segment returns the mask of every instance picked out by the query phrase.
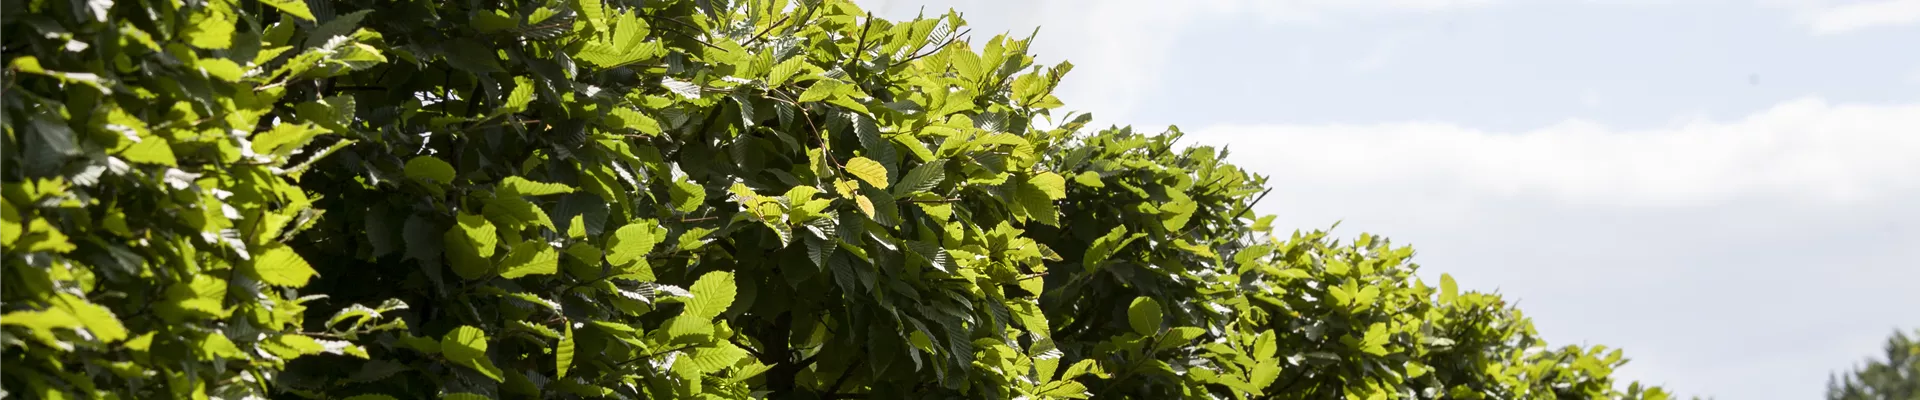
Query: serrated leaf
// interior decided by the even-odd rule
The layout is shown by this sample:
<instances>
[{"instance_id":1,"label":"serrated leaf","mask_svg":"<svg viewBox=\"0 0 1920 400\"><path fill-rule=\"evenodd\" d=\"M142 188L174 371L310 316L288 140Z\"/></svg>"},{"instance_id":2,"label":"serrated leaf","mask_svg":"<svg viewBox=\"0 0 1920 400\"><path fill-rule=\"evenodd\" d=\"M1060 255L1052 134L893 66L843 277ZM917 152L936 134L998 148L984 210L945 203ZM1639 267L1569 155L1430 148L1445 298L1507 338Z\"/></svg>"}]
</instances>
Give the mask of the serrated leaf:
<instances>
[{"instance_id":1,"label":"serrated leaf","mask_svg":"<svg viewBox=\"0 0 1920 400\"><path fill-rule=\"evenodd\" d=\"M497 187L504 195L513 196L539 196L574 192L574 188L558 183L536 182L517 176L509 176L500 182Z\"/></svg>"},{"instance_id":2,"label":"serrated leaf","mask_svg":"<svg viewBox=\"0 0 1920 400\"><path fill-rule=\"evenodd\" d=\"M511 279L532 275L547 275L557 272L558 262L558 252L550 244L532 239L515 245L500 265L501 269L500 276L504 278Z\"/></svg>"},{"instance_id":3,"label":"serrated leaf","mask_svg":"<svg viewBox=\"0 0 1920 400\"><path fill-rule=\"evenodd\" d=\"M846 162L846 168L847 172L877 188L884 189L889 186L887 168L879 162L863 157L856 157Z\"/></svg>"},{"instance_id":4,"label":"serrated leaf","mask_svg":"<svg viewBox=\"0 0 1920 400\"><path fill-rule=\"evenodd\" d=\"M697 99L701 98L702 90L700 86L693 83L672 78L663 78L661 84L669 91L689 99Z\"/></svg>"},{"instance_id":5,"label":"serrated leaf","mask_svg":"<svg viewBox=\"0 0 1920 400\"><path fill-rule=\"evenodd\" d=\"M1270 386L1277 378L1281 372L1280 359L1274 358L1268 358L1260 361L1249 373L1249 383L1256 387L1264 388Z\"/></svg>"},{"instance_id":6,"label":"serrated leaf","mask_svg":"<svg viewBox=\"0 0 1920 400\"><path fill-rule=\"evenodd\" d=\"M1036 187L1051 200L1059 200L1066 198L1066 193L1065 178L1052 172L1045 172L1033 176L1027 182Z\"/></svg>"},{"instance_id":7,"label":"serrated leaf","mask_svg":"<svg viewBox=\"0 0 1920 400\"><path fill-rule=\"evenodd\" d=\"M495 226L483 216L463 212L456 215L456 227L462 235L461 237L469 243L480 257L492 257L499 243Z\"/></svg>"},{"instance_id":8,"label":"serrated leaf","mask_svg":"<svg viewBox=\"0 0 1920 400\"><path fill-rule=\"evenodd\" d=\"M1092 396L1086 387L1081 383L1077 381L1066 380L1053 383L1038 394L1045 396L1049 396L1065 398L1086 399Z\"/></svg>"},{"instance_id":9,"label":"serrated leaf","mask_svg":"<svg viewBox=\"0 0 1920 400\"><path fill-rule=\"evenodd\" d=\"M565 378L572 365L575 351L575 337L571 323L565 323L563 331L564 335L559 341L555 351L557 372L556 377L561 378Z\"/></svg>"},{"instance_id":10,"label":"serrated leaf","mask_svg":"<svg viewBox=\"0 0 1920 400\"><path fill-rule=\"evenodd\" d=\"M717 316L731 306L735 299L736 293L735 279L733 273L722 271L714 271L701 276L689 289L693 297L688 303L686 309L687 314L709 319Z\"/></svg>"},{"instance_id":11,"label":"serrated leaf","mask_svg":"<svg viewBox=\"0 0 1920 400\"><path fill-rule=\"evenodd\" d=\"M488 340L486 332L471 326L460 326L447 333L441 341L441 352L449 361L469 367L496 381L504 382L503 372L492 364L491 360L486 355L488 347Z\"/></svg>"},{"instance_id":12,"label":"serrated leaf","mask_svg":"<svg viewBox=\"0 0 1920 400\"><path fill-rule=\"evenodd\" d=\"M902 176L899 183L894 186L893 194L895 198L904 198L914 193L927 191L935 187L945 179L945 162L944 160L921 164Z\"/></svg>"},{"instance_id":13,"label":"serrated leaf","mask_svg":"<svg viewBox=\"0 0 1920 400\"><path fill-rule=\"evenodd\" d=\"M650 220L641 220L629 224L617 229L607 243L607 261L615 266L622 266L642 260L653 251L662 238L654 236L658 227L657 223Z\"/></svg>"},{"instance_id":14,"label":"serrated leaf","mask_svg":"<svg viewBox=\"0 0 1920 400\"><path fill-rule=\"evenodd\" d=\"M819 80L802 92L797 102L804 103L819 101L830 97L837 89L842 84L838 81L834 80Z\"/></svg>"},{"instance_id":15,"label":"serrated leaf","mask_svg":"<svg viewBox=\"0 0 1920 400\"><path fill-rule=\"evenodd\" d=\"M662 134L662 129L658 121L636 109L615 106L609 113L609 118L613 119L618 126L627 128L651 136Z\"/></svg>"},{"instance_id":16,"label":"serrated leaf","mask_svg":"<svg viewBox=\"0 0 1920 400\"><path fill-rule=\"evenodd\" d=\"M1030 182L1019 184L1014 187L1014 197L1023 211L1034 221L1049 225L1059 226L1059 212L1052 200L1045 190Z\"/></svg>"},{"instance_id":17,"label":"serrated leaf","mask_svg":"<svg viewBox=\"0 0 1920 400\"><path fill-rule=\"evenodd\" d=\"M708 373L721 371L749 355L745 350L726 341L719 341L712 346L695 348L692 355L691 362L694 367Z\"/></svg>"},{"instance_id":18,"label":"serrated leaf","mask_svg":"<svg viewBox=\"0 0 1920 400\"><path fill-rule=\"evenodd\" d=\"M784 84L804 67L807 63L807 58L804 56L796 56L788 59L777 64L772 67L766 81L769 87L777 87Z\"/></svg>"},{"instance_id":19,"label":"serrated leaf","mask_svg":"<svg viewBox=\"0 0 1920 400\"><path fill-rule=\"evenodd\" d=\"M300 256L289 247L276 242L272 242L255 249L253 259L245 263L245 271L249 276L271 285L286 287L302 287L316 274L315 270Z\"/></svg>"}]
</instances>

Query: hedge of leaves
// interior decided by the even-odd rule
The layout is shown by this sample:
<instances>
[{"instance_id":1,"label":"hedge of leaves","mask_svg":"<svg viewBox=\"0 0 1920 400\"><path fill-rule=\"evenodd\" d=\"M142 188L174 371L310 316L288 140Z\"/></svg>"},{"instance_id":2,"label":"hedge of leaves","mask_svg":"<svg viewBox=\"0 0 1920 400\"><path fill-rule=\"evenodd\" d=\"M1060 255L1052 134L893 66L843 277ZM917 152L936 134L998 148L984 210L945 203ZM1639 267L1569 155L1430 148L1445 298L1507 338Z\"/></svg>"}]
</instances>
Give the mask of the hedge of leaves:
<instances>
[{"instance_id":1,"label":"hedge of leaves","mask_svg":"<svg viewBox=\"0 0 1920 400\"><path fill-rule=\"evenodd\" d=\"M1266 180L1226 163L1225 149L1176 145L1178 130L1148 136L1126 128L1088 129L1086 114L1060 114L1052 90L1072 65L1036 65L1025 39L996 36L977 49L958 13L898 22L875 18L846 0L481 0L440 2L419 0L8 0L4 1L4 260L1 381L9 398L161 398L462 399L499 398L1100 398L1423 399L1666 398L1658 388L1616 387L1609 373L1625 360L1603 347L1547 347L1524 317L1492 294L1462 292L1446 277L1434 288L1414 277L1411 250L1367 234L1345 244L1320 232L1283 234L1251 210Z\"/></svg>"}]
</instances>

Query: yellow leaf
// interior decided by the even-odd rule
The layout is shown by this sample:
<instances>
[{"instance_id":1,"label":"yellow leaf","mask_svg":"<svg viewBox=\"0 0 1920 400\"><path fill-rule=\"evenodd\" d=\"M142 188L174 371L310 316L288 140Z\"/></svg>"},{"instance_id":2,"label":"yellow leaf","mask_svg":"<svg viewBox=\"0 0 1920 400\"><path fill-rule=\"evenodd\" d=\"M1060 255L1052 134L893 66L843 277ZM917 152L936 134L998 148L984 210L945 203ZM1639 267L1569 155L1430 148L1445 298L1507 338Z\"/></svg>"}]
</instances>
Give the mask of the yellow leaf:
<instances>
[{"instance_id":1,"label":"yellow leaf","mask_svg":"<svg viewBox=\"0 0 1920 400\"><path fill-rule=\"evenodd\" d=\"M889 185L888 178L888 169L883 165L873 160L863 157L856 157L846 162L846 170L851 174L877 188L882 189L886 189Z\"/></svg>"}]
</instances>

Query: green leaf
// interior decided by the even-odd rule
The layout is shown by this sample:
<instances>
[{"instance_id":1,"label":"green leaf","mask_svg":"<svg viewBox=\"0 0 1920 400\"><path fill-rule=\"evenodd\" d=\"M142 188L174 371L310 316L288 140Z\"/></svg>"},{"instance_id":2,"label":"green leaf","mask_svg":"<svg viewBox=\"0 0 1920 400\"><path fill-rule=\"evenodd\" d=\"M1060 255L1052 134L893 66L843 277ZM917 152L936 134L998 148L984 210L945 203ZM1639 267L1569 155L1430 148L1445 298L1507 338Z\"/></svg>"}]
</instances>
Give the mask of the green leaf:
<instances>
[{"instance_id":1,"label":"green leaf","mask_svg":"<svg viewBox=\"0 0 1920 400\"><path fill-rule=\"evenodd\" d=\"M523 112L530 103L536 98L535 91L535 83L531 78L524 76L515 76L514 81L515 85L507 97L507 101L502 110L508 113L514 113Z\"/></svg>"},{"instance_id":2,"label":"green leaf","mask_svg":"<svg viewBox=\"0 0 1920 400\"><path fill-rule=\"evenodd\" d=\"M504 382L503 372L495 366L486 355L488 348L488 341L487 334L480 329L470 326L460 326L447 333L441 341L442 354L449 360L457 364L469 367L496 381Z\"/></svg>"},{"instance_id":3,"label":"green leaf","mask_svg":"<svg viewBox=\"0 0 1920 400\"><path fill-rule=\"evenodd\" d=\"M1142 296L1134 299L1128 309L1128 321L1133 330L1140 335L1152 335L1158 332L1162 326L1163 315L1160 304L1152 298Z\"/></svg>"},{"instance_id":4,"label":"green leaf","mask_svg":"<svg viewBox=\"0 0 1920 400\"><path fill-rule=\"evenodd\" d=\"M484 395L472 393L449 393L442 396L440 400L493 400Z\"/></svg>"},{"instance_id":5,"label":"green leaf","mask_svg":"<svg viewBox=\"0 0 1920 400\"><path fill-rule=\"evenodd\" d=\"M546 275L556 273L558 265L558 252L550 244L537 240L528 240L515 245L502 262L500 276L504 278L511 279L532 275Z\"/></svg>"},{"instance_id":6,"label":"green leaf","mask_svg":"<svg viewBox=\"0 0 1920 400\"><path fill-rule=\"evenodd\" d=\"M1098 188L1106 186L1099 174L1091 171L1086 171L1074 176L1074 182L1083 186Z\"/></svg>"},{"instance_id":7,"label":"green leaf","mask_svg":"<svg viewBox=\"0 0 1920 400\"><path fill-rule=\"evenodd\" d=\"M884 189L889 186L887 168L881 164L865 157L856 157L846 162L846 170L847 172L877 188Z\"/></svg>"},{"instance_id":8,"label":"green leaf","mask_svg":"<svg viewBox=\"0 0 1920 400\"><path fill-rule=\"evenodd\" d=\"M278 124L266 132L254 135L253 139L253 148L255 152L283 158L291 156L292 152L306 145L319 135L328 131L310 122L286 123Z\"/></svg>"},{"instance_id":9,"label":"green leaf","mask_svg":"<svg viewBox=\"0 0 1920 400\"><path fill-rule=\"evenodd\" d=\"M1105 235L1096 239L1088 249L1082 259L1082 263L1089 273L1099 270L1105 261L1119 250L1144 235L1138 234L1127 236L1127 229L1125 225L1117 225Z\"/></svg>"},{"instance_id":10,"label":"green leaf","mask_svg":"<svg viewBox=\"0 0 1920 400\"><path fill-rule=\"evenodd\" d=\"M731 306L735 299L736 293L735 279L733 273L722 271L715 271L703 275L689 288L693 297L688 303L685 310L687 314L709 319L717 316Z\"/></svg>"},{"instance_id":11,"label":"green leaf","mask_svg":"<svg viewBox=\"0 0 1920 400\"><path fill-rule=\"evenodd\" d=\"M1267 358L1261 360L1249 373L1249 383L1256 387L1264 388L1272 385L1281 372L1280 359L1274 358Z\"/></svg>"},{"instance_id":12,"label":"green leaf","mask_svg":"<svg viewBox=\"0 0 1920 400\"><path fill-rule=\"evenodd\" d=\"M539 196L574 192L574 188L562 184L531 181L518 176L510 176L499 182L498 187L505 196Z\"/></svg>"},{"instance_id":13,"label":"green leaf","mask_svg":"<svg viewBox=\"0 0 1920 400\"><path fill-rule=\"evenodd\" d=\"M781 62L773 66L766 81L769 87L777 87L784 84L807 65L807 57L803 56L796 56Z\"/></svg>"},{"instance_id":14,"label":"green leaf","mask_svg":"<svg viewBox=\"0 0 1920 400\"><path fill-rule=\"evenodd\" d=\"M1408 360L1404 365L1405 370L1406 369L1408 378L1417 378L1431 372L1433 369L1420 362Z\"/></svg>"},{"instance_id":15,"label":"green leaf","mask_svg":"<svg viewBox=\"0 0 1920 400\"><path fill-rule=\"evenodd\" d=\"M482 74L500 72L504 71L494 50L473 40L457 38L445 43L446 60L454 67Z\"/></svg>"},{"instance_id":16,"label":"green leaf","mask_svg":"<svg viewBox=\"0 0 1920 400\"><path fill-rule=\"evenodd\" d=\"M309 21L315 21L315 17L304 0L261 0L262 3L273 7L293 16Z\"/></svg>"},{"instance_id":17,"label":"green leaf","mask_svg":"<svg viewBox=\"0 0 1920 400\"><path fill-rule=\"evenodd\" d=\"M609 118L613 120L616 126L628 128L646 135L653 136L663 133L658 121L637 110L624 107L614 107L609 114Z\"/></svg>"},{"instance_id":18,"label":"green leaf","mask_svg":"<svg viewBox=\"0 0 1920 400\"><path fill-rule=\"evenodd\" d=\"M623 266L640 261L644 261L646 255L652 252L662 238L655 235L656 231L660 229L657 223L650 220L639 220L624 226L616 230L613 237L608 241L606 258L608 262L617 267Z\"/></svg>"},{"instance_id":19,"label":"green leaf","mask_svg":"<svg viewBox=\"0 0 1920 400\"><path fill-rule=\"evenodd\" d=\"M916 193L928 191L941 183L945 178L945 161L941 160L922 164L914 168L901 178L898 184L894 185L893 196L897 198L904 198Z\"/></svg>"},{"instance_id":20,"label":"green leaf","mask_svg":"<svg viewBox=\"0 0 1920 400\"><path fill-rule=\"evenodd\" d=\"M456 226L465 241L472 246L480 257L493 257L499 242L495 226L483 216L461 212L456 217Z\"/></svg>"},{"instance_id":21,"label":"green leaf","mask_svg":"<svg viewBox=\"0 0 1920 400\"><path fill-rule=\"evenodd\" d=\"M564 329L564 336L560 339L555 351L557 372L556 377L561 378L565 378L572 365L575 354L575 337L571 323L563 323Z\"/></svg>"},{"instance_id":22,"label":"green leaf","mask_svg":"<svg viewBox=\"0 0 1920 400\"><path fill-rule=\"evenodd\" d=\"M311 337L295 334L282 334L265 341L260 342L261 346L278 357L284 359L290 359L306 355L318 354L326 351L326 347Z\"/></svg>"},{"instance_id":23,"label":"green leaf","mask_svg":"<svg viewBox=\"0 0 1920 400\"><path fill-rule=\"evenodd\" d=\"M748 355L745 350L726 341L718 341L713 346L694 348L691 360L693 366L704 372L717 372L733 365Z\"/></svg>"},{"instance_id":24,"label":"green leaf","mask_svg":"<svg viewBox=\"0 0 1920 400\"><path fill-rule=\"evenodd\" d=\"M1453 304L1458 295L1456 281L1448 274L1441 274L1441 292L1439 296L1439 300L1441 304Z\"/></svg>"},{"instance_id":25,"label":"green leaf","mask_svg":"<svg viewBox=\"0 0 1920 400\"><path fill-rule=\"evenodd\" d=\"M798 100L799 103L805 103L819 101L827 98L833 94L841 84L839 81L831 80L819 80L805 90L800 96Z\"/></svg>"},{"instance_id":26,"label":"green leaf","mask_svg":"<svg viewBox=\"0 0 1920 400\"><path fill-rule=\"evenodd\" d=\"M275 241L261 247L250 262L245 263L244 271L251 277L270 285L286 287L301 287L306 285L309 279L316 275L315 270L300 256L290 248Z\"/></svg>"},{"instance_id":27,"label":"green leaf","mask_svg":"<svg viewBox=\"0 0 1920 400\"><path fill-rule=\"evenodd\" d=\"M1199 327L1175 327L1168 329L1166 336L1158 340L1159 343L1155 350L1167 350L1192 345L1194 340L1204 334L1206 330Z\"/></svg>"},{"instance_id":28,"label":"green leaf","mask_svg":"<svg viewBox=\"0 0 1920 400\"><path fill-rule=\"evenodd\" d=\"M452 183L456 174L455 169L448 163L432 156L419 156L408 161L405 165L404 171L406 176L413 179L443 184Z\"/></svg>"},{"instance_id":29,"label":"green leaf","mask_svg":"<svg viewBox=\"0 0 1920 400\"><path fill-rule=\"evenodd\" d=\"M1369 354L1380 356L1385 356L1388 352L1383 346L1388 343L1390 335L1385 324L1376 322L1369 326L1362 341L1360 350Z\"/></svg>"},{"instance_id":30,"label":"green leaf","mask_svg":"<svg viewBox=\"0 0 1920 400\"><path fill-rule=\"evenodd\" d=\"M1325 269L1328 274L1339 276L1346 276L1352 269L1351 265L1344 261L1336 259L1329 259L1325 261Z\"/></svg>"},{"instance_id":31,"label":"green leaf","mask_svg":"<svg viewBox=\"0 0 1920 400\"><path fill-rule=\"evenodd\" d=\"M686 213L695 211L705 201L706 193L705 188L683 176L675 178L670 195L676 211Z\"/></svg>"},{"instance_id":32,"label":"green leaf","mask_svg":"<svg viewBox=\"0 0 1920 400\"><path fill-rule=\"evenodd\" d=\"M1029 181L1015 186L1014 195L1020 206L1029 217L1038 222L1049 225L1060 226L1059 212L1046 190Z\"/></svg>"},{"instance_id":33,"label":"green leaf","mask_svg":"<svg viewBox=\"0 0 1920 400\"><path fill-rule=\"evenodd\" d=\"M235 29L235 20L225 3L209 3L210 7L202 9L191 18L186 33L188 43L195 47L206 49L226 49L232 46Z\"/></svg>"},{"instance_id":34,"label":"green leaf","mask_svg":"<svg viewBox=\"0 0 1920 400\"><path fill-rule=\"evenodd\" d=\"M209 76L227 82L240 81L246 70L236 63L230 60L218 58L210 58L199 60L195 65L201 71L205 73Z\"/></svg>"},{"instance_id":35,"label":"green leaf","mask_svg":"<svg viewBox=\"0 0 1920 400\"><path fill-rule=\"evenodd\" d=\"M1028 182L1032 185L1039 189L1051 200L1059 200L1066 198L1066 188L1065 179L1061 176L1052 172L1045 172L1032 176Z\"/></svg>"},{"instance_id":36,"label":"green leaf","mask_svg":"<svg viewBox=\"0 0 1920 400\"><path fill-rule=\"evenodd\" d=\"M172 166L178 166L177 159L169 143L163 138L155 136L143 138L141 142L135 143L120 152L120 156L131 162Z\"/></svg>"},{"instance_id":37,"label":"green leaf","mask_svg":"<svg viewBox=\"0 0 1920 400\"><path fill-rule=\"evenodd\" d=\"M23 218L10 202L0 201L0 244L12 248L17 240L23 235Z\"/></svg>"},{"instance_id":38,"label":"green leaf","mask_svg":"<svg viewBox=\"0 0 1920 400\"><path fill-rule=\"evenodd\" d=\"M57 297L58 305L65 310L78 322L78 326L86 328L99 342L110 343L125 339L128 335L128 331L118 318L106 307L91 303L84 299L67 293L62 293Z\"/></svg>"},{"instance_id":39,"label":"green leaf","mask_svg":"<svg viewBox=\"0 0 1920 400\"><path fill-rule=\"evenodd\" d=\"M64 310L41 310L37 312L30 310L19 310L19 312L11 312L0 316L0 327L7 325L15 325L15 327L24 327L37 340L51 348L62 348L70 345L62 343L59 337L54 337L54 329L81 329L84 325L79 318Z\"/></svg>"}]
</instances>

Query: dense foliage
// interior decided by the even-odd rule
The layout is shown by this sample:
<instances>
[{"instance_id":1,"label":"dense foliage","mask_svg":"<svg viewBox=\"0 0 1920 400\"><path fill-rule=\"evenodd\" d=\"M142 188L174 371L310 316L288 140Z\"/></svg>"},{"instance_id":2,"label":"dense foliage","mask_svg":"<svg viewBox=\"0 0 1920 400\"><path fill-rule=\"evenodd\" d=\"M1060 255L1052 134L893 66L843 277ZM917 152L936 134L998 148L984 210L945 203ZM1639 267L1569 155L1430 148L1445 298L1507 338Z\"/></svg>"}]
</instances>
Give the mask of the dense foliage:
<instances>
[{"instance_id":1,"label":"dense foliage","mask_svg":"<svg viewBox=\"0 0 1920 400\"><path fill-rule=\"evenodd\" d=\"M1885 358L1870 359L1866 364L1829 379L1827 399L1832 400L1920 400L1920 330L1916 330L1913 336L1897 331L1889 338L1885 348Z\"/></svg>"},{"instance_id":2,"label":"dense foliage","mask_svg":"<svg viewBox=\"0 0 1920 400\"><path fill-rule=\"evenodd\" d=\"M1225 163L1225 149L1176 145L1182 134L1086 129L1087 115L1057 114L1052 90L1072 65L1035 66L1026 38L994 37L977 50L957 13L896 23L872 17L848 1L424 0L4 0L4 215L3 347L5 391L19 398L778 398L1059 398L1468 399L1666 398L1658 388L1618 387L1609 374L1624 361L1617 349L1546 346L1523 315L1492 294L1463 292L1444 275L1436 287L1415 278L1410 249L1367 234L1345 243L1320 232L1278 233L1252 210L1266 180Z\"/></svg>"}]
</instances>

